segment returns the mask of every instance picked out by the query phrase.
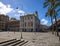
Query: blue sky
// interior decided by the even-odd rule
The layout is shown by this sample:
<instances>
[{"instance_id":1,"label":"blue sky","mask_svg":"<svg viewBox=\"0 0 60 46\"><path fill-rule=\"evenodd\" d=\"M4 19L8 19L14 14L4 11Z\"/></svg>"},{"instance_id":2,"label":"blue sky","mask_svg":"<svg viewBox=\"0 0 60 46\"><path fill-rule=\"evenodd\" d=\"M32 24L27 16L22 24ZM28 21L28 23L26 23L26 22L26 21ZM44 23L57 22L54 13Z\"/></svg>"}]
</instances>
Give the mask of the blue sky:
<instances>
[{"instance_id":1,"label":"blue sky","mask_svg":"<svg viewBox=\"0 0 60 46\"><path fill-rule=\"evenodd\" d=\"M33 12L38 11L38 16L41 22L41 24L49 26L50 25L51 25L50 17L45 17L45 13L46 13L48 9L47 8L43 8L43 6L44 0L0 0L0 14L7 14L11 19L11 17L15 17L15 18L19 19L19 15L20 16L23 14L35 13ZM18 7L20 9L15 9ZM60 16L56 16L59 18ZM1 11L1 9L2 9L2 10Z\"/></svg>"}]
</instances>

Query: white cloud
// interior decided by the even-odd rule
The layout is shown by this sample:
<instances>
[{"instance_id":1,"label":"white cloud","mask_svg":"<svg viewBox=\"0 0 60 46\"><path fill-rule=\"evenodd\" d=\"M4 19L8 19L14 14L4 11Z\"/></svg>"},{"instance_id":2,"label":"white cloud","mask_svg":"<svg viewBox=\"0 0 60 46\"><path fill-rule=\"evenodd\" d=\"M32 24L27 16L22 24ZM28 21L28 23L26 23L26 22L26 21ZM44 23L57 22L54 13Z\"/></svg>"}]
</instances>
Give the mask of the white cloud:
<instances>
[{"instance_id":1,"label":"white cloud","mask_svg":"<svg viewBox=\"0 0 60 46\"><path fill-rule=\"evenodd\" d=\"M20 17L18 16L23 16L25 15L21 13L19 14L15 14L15 16Z\"/></svg>"},{"instance_id":2,"label":"white cloud","mask_svg":"<svg viewBox=\"0 0 60 46\"><path fill-rule=\"evenodd\" d=\"M12 7L10 6L12 5L7 5L8 8Z\"/></svg>"},{"instance_id":3,"label":"white cloud","mask_svg":"<svg viewBox=\"0 0 60 46\"><path fill-rule=\"evenodd\" d=\"M53 23L55 23L55 19L53 19Z\"/></svg>"},{"instance_id":4,"label":"white cloud","mask_svg":"<svg viewBox=\"0 0 60 46\"><path fill-rule=\"evenodd\" d=\"M21 16L25 14L25 13L23 10L19 9L15 9L10 7L12 6L8 4L6 5L1 2L0 3L0 14L5 14L5 15L9 13L14 15L18 17L19 16Z\"/></svg>"},{"instance_id":5,"label":"white cloud","mask_svg":"<svg viewBox=\"0 0 60 46\"><path fill-rule=\"evenodd\" d=\"M26 13L24 11L20 10L19 9L18 13Z\"/></svg>"},{"instance_id":6,"label":"white cloud","mask_svg":"<svg viewBox=\"0 0 60 46\"><path fill-rule=\"evenodd\" d=\"M22 14L26 13L22 10L20 9L16 9L18 10L14 10L16 11L20 14L21 13Z\"/></svg>"},{"instance_id":7,"label":"white cloud","mask_svg":"<svg viewBox=\"0 0 60 46\"><path fill-rule=\"evenodd\" d=\"M1 2L0 3L0 14L5 14L10 13L13 9L13 7L12 9L10 5L6 5Z\"/></svg>"},{"instance_id":8,"label":"white cloud","mask_svg":"<svg viewBox=\"0 0 60 46\"><path fill-rule=\"evenodd\" d=\"M24 11L19 9L16 9L12 11L16 14L14 15L18 17L20 16L24 16L25 12Z\"/></svg>"},{"instance_id":9,"label":"white cloud","mask_svg":"<svg viewBox=\"0 0 60 46\"><path fill-rule=\"evenodd\" d=\"M49 22L45 19L42 19L41 22L41 23L45 25Z\"/></svg>"},{"instance_id":10,"label":"white cloud","mask_svg":"<svg viewBox=\"0 0 60 46\"><path fill-rule=\"evenodd\" d=\"M53 22L55 22L55 19L53 19Z\"/></svg>"}]
</instances>

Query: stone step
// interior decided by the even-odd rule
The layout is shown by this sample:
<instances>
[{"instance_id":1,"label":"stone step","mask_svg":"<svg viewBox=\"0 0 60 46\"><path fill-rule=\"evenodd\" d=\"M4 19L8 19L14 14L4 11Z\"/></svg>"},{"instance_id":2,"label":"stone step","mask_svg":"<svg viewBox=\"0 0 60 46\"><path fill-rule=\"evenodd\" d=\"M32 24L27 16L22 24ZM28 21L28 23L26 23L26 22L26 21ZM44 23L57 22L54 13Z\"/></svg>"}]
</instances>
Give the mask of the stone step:
<instances>
[{"instance_id":1,"label":"stone step","mask_svg":"<svg viewBox=\"0 0 60 46\"><path fill-rule=\"evenodd\" d=\"M15 43L21 41L20 39L18 40L17 40L10 42L0 45L2 46L7 46Z\"/></svg>"},{"instance_id":2,"label":"stone step","mask_svg":"<svg viewBox=\"0 0 60 46\"><path fill-rule=\"evenodd\" d=\"M29 41L24 41L24 42L19 44L19 46L21 46L27 43Z\"/></svg>"},{"instance_id":3,"label":"stone step","mask_svg":"<svg viewBox=\"0 0 60 46\"><path fill-rule=\"evenodd\" d=\"M29 46L29 45L31 42L32 41L28 41L28 42L21 46Z\"/></svg>"},{"instance_id":4,"label":"stone step","mask_svg":"<svg viewBox=\"0 0 60 46\"><path fill-rule=\"evenodd\" d=\"M0 43L1 44L7 43L13 41L17 39L12 39L10 40L9 40L1 42Z\"/></svg>"},{"instance_id":5,"label":"stone step","mask_svg":"<svg viewBox=\"0 0 60 46\"><path fill-rule=\"evenodd\" d=\"M15 43L10 46L17 46L19 44L23 43L25 41L23 40L20 41Z\"/></svg>"}]
</instances>

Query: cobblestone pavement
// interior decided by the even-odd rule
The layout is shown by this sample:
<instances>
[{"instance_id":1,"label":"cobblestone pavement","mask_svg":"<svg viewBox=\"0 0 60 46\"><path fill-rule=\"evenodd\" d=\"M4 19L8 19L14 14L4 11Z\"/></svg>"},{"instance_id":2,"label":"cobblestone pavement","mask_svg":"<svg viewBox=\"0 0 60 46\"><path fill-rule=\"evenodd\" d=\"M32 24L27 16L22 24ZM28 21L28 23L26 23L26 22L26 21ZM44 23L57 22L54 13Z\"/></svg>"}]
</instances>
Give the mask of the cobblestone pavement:
<instances>
[{"instance_id":1,"label":"cobblestone pavement","mask_svg":"<svg viewBox=\"0 0 60 46\"><path fill-rule=\"evenodd\" d=\"M23 39L25 39L29 41L29 42L22 46L60 46L59 37L58 37L54 35L53 36L51 32L45 33L37 32L39 33L31 32L22 32ZM0 38L2 38L0 40L3 41L4 40L1 40L2 39L4 39L5 40L13 38L20 39L20 32L14 32L16 33L12 32L7 33L9 32L0 32Z\"/></svg>"}]
</instances>

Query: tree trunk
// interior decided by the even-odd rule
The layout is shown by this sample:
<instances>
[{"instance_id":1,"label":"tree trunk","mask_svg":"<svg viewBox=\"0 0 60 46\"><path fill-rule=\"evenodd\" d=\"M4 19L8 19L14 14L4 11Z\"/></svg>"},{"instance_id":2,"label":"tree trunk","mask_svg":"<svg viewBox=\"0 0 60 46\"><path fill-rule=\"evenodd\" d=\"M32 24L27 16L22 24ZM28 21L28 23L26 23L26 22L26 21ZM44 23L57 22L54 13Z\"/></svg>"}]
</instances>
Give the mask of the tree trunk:
<instances>
[{"instance_id":1,"label":"tree trunk","mask_svg":"<svg viewBox=\"0 0 60 46\"><path fill-rule=\"evenodd\" d=\"M54 34L54 32L53 21L52 17L51 15L51 19L52 27L52 34Z\"/></svg>"},{"instance_id":2,"label":"tree trunk","mask_svg":"<svg viewBox=\"0 0 60 46\"><path fill-rule=\"evenodd\" d=\"M59 36L58 28L57 23L56 15L54 15L56 27L57 36Z\"/></svg>"}]
</instances>

